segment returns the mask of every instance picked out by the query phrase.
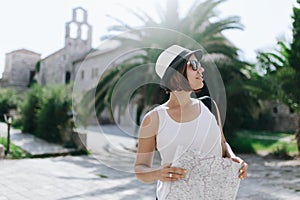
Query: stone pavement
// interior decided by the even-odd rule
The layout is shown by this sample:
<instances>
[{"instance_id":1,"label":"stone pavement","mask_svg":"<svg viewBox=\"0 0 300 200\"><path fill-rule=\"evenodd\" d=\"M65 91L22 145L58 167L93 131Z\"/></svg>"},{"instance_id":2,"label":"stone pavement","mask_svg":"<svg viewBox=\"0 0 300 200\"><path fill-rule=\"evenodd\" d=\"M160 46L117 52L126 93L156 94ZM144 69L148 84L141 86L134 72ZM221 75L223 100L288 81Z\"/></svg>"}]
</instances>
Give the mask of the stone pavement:
<instances>
[{"instance_id":1,"label":"stone pavement","mask_svg":"<svg viewBox=\"0 0 300 200\"><path fill-rule=\"evenodd\" d=\"M93 135L95 130L90 127L87 133L92 135L87 141L89 145L93 146L98 143L103 150L88 156L66 156L47 158L41 158L17 160L0 160L0 200L73 200L92 200L96 199L101 200L112 200L155 199L155 184L143 184L137 180L132 172L135 154L129 150L135 144L135 140L120 134L101 134L101 137ZM285 199L290 200L299 200L300 194L300 160L282 161L259 157L254 155L241 155L241 157L249 163L249 174L247 179L241 181L237 199L246 200L281 200ZM106 133L115 129L115 127L107 127ZM156 155L155 160L155 166L159 165L159 160Z\"/></svg>"},{"instance_id":2,"label":"stone pavement","mask_svg":"<svg viewBox=\"0 0 300 200\"><path fill-rule=\"evenodd\" d=\"M154 200L155 192L155 184L143 184L138 181L132 173L127 172L133 165L133 158L118 155L118 153L108 153L107 155L89 156L70 156L40 159L6 160L0 161L0 200L86 200L130 200L135 199ZM251 155L241 155L250 165L248 178L242 181L239 190L237 199L246 200L299 200L300 192L299 161L279 161L267 160ZM119 170L118 171L102 163L110 163ZM121 172L120 169L125 169Z\"/></svg>"},{"instance_id":3,"label":"stone pavement","mask_svg":"<svg viewBox=\"0 0 300 200\"><path fill-rule=\"evenodd\" d=\"M70 199L75 200L95 200L103 199L112 200L153 199L155 192L155 185L142 185L136 180L133 174L114 170L102 164L96 159L90 156L81 156L75 157L68 156L62 157L39 159L10 160L0 161L0 200L8 200L66 200Z\"/></svg>"},{"instance_id":4,"label":"stone pavement","mask_svg":"<svg viewBox=\"0 0 300 200\"><path fill-rule=\"evenodd\" d=\"M62 155L71 153L76 151L75 149L65 148L60 145L55 144L47 142L34 136L31 134L22 133L21 130L11 128L10 134L11 142L15 145L20 147L34 157L50 155ZM4 123L0 122L0 137L7 137L7 125Z\"/></svg>"}]
</instances>

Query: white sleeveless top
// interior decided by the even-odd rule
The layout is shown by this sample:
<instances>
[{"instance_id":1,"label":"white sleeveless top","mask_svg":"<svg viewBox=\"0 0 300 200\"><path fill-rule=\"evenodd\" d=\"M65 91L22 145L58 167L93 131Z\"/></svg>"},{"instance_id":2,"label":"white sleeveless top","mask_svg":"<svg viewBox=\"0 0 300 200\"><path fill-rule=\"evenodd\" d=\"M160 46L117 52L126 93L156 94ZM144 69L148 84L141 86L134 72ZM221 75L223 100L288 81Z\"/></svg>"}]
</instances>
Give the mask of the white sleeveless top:
<instances>
[{"instance_id":1,"label":"white sleeveless top","mask_svg":"<svg viewBox=\"0 0 300 200\"><path fill-rule=\"evenodd\" d=\"M159 123L158 133L156 137L156 146L160 154L161 158L161 165L174 162L173 161L177 159L174 157L178 146L184 147L188 150L194 150L198 152L202 158L214 156L222 158L221 135L220 130L218 125L214 116L204 104L200 100L200 113L198 117L193 120L188 122L184 122L180 123L171 118L167 112L167 108L162 105L155 108L154 111L158 111ZM157 196L159 200L165 199L166 195L169 191L170 187L170 182L164 182L158 181L157 188Z\"/></svg>"}]
</instances>

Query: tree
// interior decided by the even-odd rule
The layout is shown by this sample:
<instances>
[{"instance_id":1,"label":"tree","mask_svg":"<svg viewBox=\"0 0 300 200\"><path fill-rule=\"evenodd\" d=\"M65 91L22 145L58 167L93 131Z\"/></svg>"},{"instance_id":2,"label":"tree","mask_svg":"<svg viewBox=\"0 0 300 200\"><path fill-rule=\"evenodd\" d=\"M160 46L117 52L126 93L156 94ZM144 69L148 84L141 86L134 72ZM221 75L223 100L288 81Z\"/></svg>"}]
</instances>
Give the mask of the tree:
<instances>
[{"instance_id":1,"label":"tree","mask_svg":"<svg viewBox=\"0 0 300 200\"><path fill-rule=\"evenodd\" d=\"M71 109L72 103L70 95L70 88L66 86L62 85L52 85L46 86L34 85L29 91L21 106L20 114L21 118L22 132L33 134L37 136L50 142L61 143L68 143L64 139L64 135L63 131L71 127Z\"/></svg>"},{"instance_id":2,"label":"tree","mask_svg":"<svg viewBox=\"0 0 300 200\"><path fill-rule=\"evenodd\" d=\"M185 42L187 36L201 44L203 48L212 59L209 61L203 61L204 64L211 62L216 63L222 76L226 88L229 112L227 114L228 123L224 130L232 131L241 125L242 119L237 116L244 110L252 114L254 107L258 105L256 99L251 94L251 83L247 88L247 81L250 82L251 70L247 70L252 67L248 64L239 60L237 52L239 50L229 42L221 32L231 29L243 29L238 17L232 16L224 19L210 20L216 16L215 8L225 0L217 0L195 1L185 16L180 17L178 11L178 0L168 0L166 3L166 11L157 10L160 17L158 23L145 12L141 10L137 11L129 9L131 13L141 20L144 25L136 29L120 19L115 19L118 24L113 26L109 30L113 33L121 33L128 32L131 34L108 34L104 38L112 38L121 42L122 45L128 45L133 43L137 43L147 47L158 47L153 49L144 49L141 54L131 57L117 67L112 69L105 74L99 82L97 87L94 91L96 94L96 100L95 104L98 114L101 113L106 106L111 105L111 95L117 80L129 70L131 70L136 66L144 63L153 65L161 51L159 47L167 47L173 44L182 44L188 48L196 48L191 46L186 46L190 43ZM149 84L140 88L133 94L132 98L136 101L138 106L137 123L141 120L139 117L145 107L159 103L165 100L166 96L158 85ZM153 72L149 71L141 75L145 79L157 79L157 77ZM167 34L168 30L172 30L182 34L182 36ZM158 32L153 31L150 27L161 28Z\"/></svg>"},{"instance_id":3,"label":"tree","mask_svg":"<svg viewBox=\"0 0 300 200\"><path fill-rule=\"evenodd\" d=\"M16 109L17 107L18 98L15 91L14 90L6 89L1 88L0 91L0 121L3 122L4 122L4 114L8 114L11 109Z\"/></svg>"},{"instance_id":4,"label":"tree","mask_svg":"<svg viewBox=\"0 0 300 200\"><path fill-rule=\"evenodd\" d=\"M300 78L299 80L300 74L300 51L299 53L300 45L300 7L299 9L300 4L300 0L297 0L297 4L293 9L293 40L291 44L290 54L289 55L288 59L293 75L289 82L287 82L284 86L286 93L289 105L291 107L296 110L300 117ZM299 118L298 124L298 128L296 132L296 136L298 147L299 157L300 155L300 120Z\"/></svg>"},{"instance_id":5,"label":"tree","mask_svg":"<svg viewBox=\"0 0 300 200\"><path fill-rule=\"evenodd\" d=\"M300 79L299 81L300 73L300 55L299 51L300 47L300 9L294 6L293 11L293 20L294 18L293 27L293 40L290 45L285 42L281 41L278 42L277 47L278 49L274 52L260 52L258 55L258 64L264 69L266 74L263 78L262 87L265 87L268 92L264 94L266 98L279 100L288 106L293 110L300 116ZM298 147L298 151L300 156L300 118L298 122L298 127L296 131L296 136ZM300 0L296 2L300 5Z\"/></svg>"},{"instance_id":6,"label":"tree","mask_svg":"<svg viewBox=\"0 0 300 200\"><path fill-rule=\"evenodd\" d=\"M35 134L36 129L37 125L37 118L36 113L40 108L42 93L43 92L41 87L35 84L31 87L31 88L26 95L26 96L20 106L21 124L22 128L22 132L30 133Z\"/></svg>"}]
</instances>

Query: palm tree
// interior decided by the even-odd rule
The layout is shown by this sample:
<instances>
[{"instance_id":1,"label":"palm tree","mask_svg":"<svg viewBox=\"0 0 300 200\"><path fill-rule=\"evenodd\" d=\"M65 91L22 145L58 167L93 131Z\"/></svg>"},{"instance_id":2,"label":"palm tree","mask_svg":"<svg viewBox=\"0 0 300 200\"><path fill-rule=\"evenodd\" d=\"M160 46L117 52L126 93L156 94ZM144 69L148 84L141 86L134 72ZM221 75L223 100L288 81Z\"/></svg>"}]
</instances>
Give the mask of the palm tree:
<instances>
[{"instance_id":1,"label":"palm tree","mask_svg":"<svg viewBox=\"0 0 300 200\"><path fill-rule=\"evenodd\" d=\"M293 9L293 20L294 18L293 27L293 40L291 44L291 50L289 56L289 62L294 72L294 74L293 79L290 79L290 81L286 88L287 94L290 100L290 104L292 101L292 105L296 110L297 112L300 116L300 89L299 91L300 83L300 79L299 81L300 73L300 56L299 52L300 44L300 10L299 6L300 4L300 0L297 0L297 4ZM296 136L298 147L298 152L300 157L300 120L299 118L298 124L298 128L296 132ZM297 90L292 90L297 87ZM288 86L292 86L293 87L288 87Z\"/></svg>"},{"instance_id":2,"label":"palm tree","mask_svg":"<svg viewBox=\"0 0 300 200\"><path fill-rule=\"evenodd\" d=\"M243 29L238 17L233 16L212 21L211 19L216 16L215 8L225 0L215 0L195 1L185 16L179 18L179 13L178 0L168 0L166 3L167 12L164 12L158 9L158 13L160 17L159 21L156 21L143 11L128 10L145 24L140 28L132 27L124 21L115 18L117 25L112 26L109 30L114 34L107 34L103 39L112 39L120 41L122 45L138 45L141 47L154 47L152 48L143 48L139 55L129 57L126 61L107 72L99 82L96 89L96 101L95 103L98 114L102 112L105 107L112 104L111 99L114 88L118 80L127 72L136 66L147 63L151 67L163 49L174 44L178 44L192 49L199 48L200 43L202 48L211 60L203 60L203 64L216 63L222 75L226 88L229 109L234 108L227 114L227 118L234 123L228 123L228 129L232 130L239 126L237 114L241 110L249 109L251 113L253 106L257 106L256 100L251 95L247 86L239 87L250 79L246 76L251 74L246 66L251 67L250 65L238 59L237 48L230 43L222 34L222 32L231 29ZM135 91L132 97L138 105L136 122L139 123L141 113L145 107L164 101L166 96L157 84L147 84ZM144 73L139 75L146 80L157 80L157 76L150 69ZM221 90L219 99L225 94ZM198 45L193 45L196 41ZM175 32L177 34L169 34ZM115 34L117 32L122 34Z\"/></svg>"},{"instance_id":3,"label":"palm tree","mask_svg":"<svg viewBox=\"0 0 300 200\"><path fill-rule=\"evenodd\" d=\"M264 91L264 99L272 98L275 99L279 99L284 102L288 103L284 89L287 85L293 73L289 63L288 58L290 53L290 49L289 44L283 41L277 41L277 49L273 52L259 52L257 57L258 61L258 67L263 70L264 75L262 83L262 87Z\"/></svg>"},{"instance_id":4,"label":"palm tree","mask_svg":"<svg viewBox=\"0 0 300 200\"><path fill-rule=\"evenodd\" d=\"M264 92L260 92L260 96L267 100L278 100L288 106L293 110L299 113L299 99L300 97L296 98L296 97L299 92L299 83L297 83L297 74L295 69L291 65L290 61L291 49L290 45L282 41L278 41L277 45L278 49L274 52L259 52L257 57L258 59L258 66L265 70L265 75L261 79L261 87ZM300 156L300 146L299 127L296 132L296 137L298 145L298 151Z\"/></svg>"},{"instance_id":5,"label":"palm tree","mask_svg":"<svg viewBox=\"0 0 300 200\"><path fill-rule=\"evenodd\" d=\"M299 7L300 3L300 0L296 0L298 5L293 8L293 40L291 44L287 44L282 41L278 42L279 49L276 53L270 52L260 53L259 56L261 65L264 65L266 69L266 77L270 80L272 80L272 85L273 99L277 99L289 106L293 110L300 115L300 79L299 81L300 73L300 56L299 52L300 44L300 11ZM300 118L298 124L298 128L295 133L298 147L298 153L300 157Z\"/></svg>"}]
</instances>

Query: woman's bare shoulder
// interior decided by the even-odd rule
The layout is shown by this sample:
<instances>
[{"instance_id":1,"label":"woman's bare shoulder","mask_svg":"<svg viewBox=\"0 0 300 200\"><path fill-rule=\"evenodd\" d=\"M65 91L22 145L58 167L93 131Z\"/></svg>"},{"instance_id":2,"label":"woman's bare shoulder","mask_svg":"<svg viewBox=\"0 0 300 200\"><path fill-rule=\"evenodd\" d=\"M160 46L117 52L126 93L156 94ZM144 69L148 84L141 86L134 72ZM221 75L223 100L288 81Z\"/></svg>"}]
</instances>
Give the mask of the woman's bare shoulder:
<instances>
[{"instance_id":1,"label":"woman's bare shoulder","mask_svg":"<svg viewBox=\"0 0 300 200\"><path fill-rule=\"evenodd\" d=\"M140 128L140 138L150 138L153 136L157 135L159 123L158 111L154 109L146 113L146 114L143 119Z\"/></svg>"},{"instance_id":2,"label":"woman's bare shoulder","mask_svg":"<svg viewBox=\"0 0 300 200\"><path fill-rule=\"evenodd\" d=\"M159 117L158 113L161 108L161 106L157 106L145 114L142 124L143 125L148 125L152 122L156 122L156 121L158 122ZM154 125L154 123L151 124Z\"/></svg>"}]
</instances>

